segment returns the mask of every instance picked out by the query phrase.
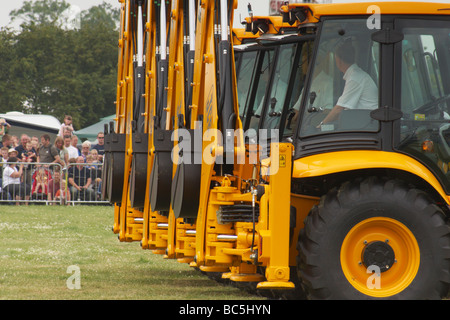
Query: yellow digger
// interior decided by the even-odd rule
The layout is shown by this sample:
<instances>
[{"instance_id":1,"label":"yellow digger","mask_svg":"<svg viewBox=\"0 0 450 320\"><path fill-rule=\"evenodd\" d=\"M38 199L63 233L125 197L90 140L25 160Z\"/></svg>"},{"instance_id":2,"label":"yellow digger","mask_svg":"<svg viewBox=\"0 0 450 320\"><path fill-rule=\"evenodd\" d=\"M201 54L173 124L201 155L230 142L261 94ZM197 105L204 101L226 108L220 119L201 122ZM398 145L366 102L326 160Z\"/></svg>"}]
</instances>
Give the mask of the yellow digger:
<instances>
[{"instance_id":1,"label":"yellow digger","mask_svg":"<svg viewBox=\"0 0 450 320\"><path fill-rule=\"evenodd\" d=\"M247 19L248 32L256 31L250 46L233 49L234 41L243 44L247 41L236 32L230 33L236 1L217 1L199 0L196 8L196 31L192 81L170 82L159 91L165 75L157 72L156 64L147 65L156 55L147 48L145 106L143 113L136 112L137 104L131 102L133 77L129 72L140 73L128 59L133 55L130 32L124 23L119 49L124 62L119 59L117 113L116 123L105 130L107 182L104 193L115 205L115 229L122 241L141 240L144 248L156 249L206 272L221 272L222 277L238 283L255 283L256 287L287 298L340 299L442 299L449 291L450 250L449 206L450 124L450 10L445 4L392 2L339 4L287 4L280 9L287 32L279 32L272 19ZM148 140L145 196L133 187L133 176L138 166L134 161L133 139L146 135ZM158 21L145 1L123 1L124 15L130 6L139 12L139 3L147 10L149 39L161 33L161 28L149 28ZM166 26L174 27L183 5L172 0ZM173 73L185 70L171 48L169 58ZM138 117L143 114L144 131L140 132ZM111 186L123 186L120 197ZM242 54L246 49L253 54L254 60ZM191 87L193 96L185 95Z\"/></svg>"},{"instance_id":2,"label":"yellow digger","mask_svg":"<svg viewBox=\"0 0 450 320\"><path fill-rule=\"evenodd\" d=\"M171 151L177 147L172 143L179 138L172 136L174 128L189 128L191 124L186 120L190 113L193 87L193 65L195 49L195 37L197 4L192 1L156 1L148 5L146 1L121 1L121 32L119 42L119 60L117 108L116 125L105 128L107 150L103 180L103 196L115 204L115 221L113 229L121 241L141 241L142 248L165 254L171 258L181 258L193 255L187 248L192 247L192 243L195 226L186 223L186 219L175 219L171 205L175 205L177 218L182 210L184 216L189 208L176 208L182 199L171 199L172 194L184 194L176 188L170 192L172 174L174 181L178 181L179 175L178 165L171 165L177 162L177 154ZM240 43L245 39L256 38L256 34L235 29L235 38ZM196 213L197 207L190 200L188 204ZM191 175L196 170L187 170ZM181 181L173 186L182 185Z\"/></svg>"},{"instance_id":3,"label":"yellow digger","mask_svg":"<svg viewBox=\"0 0 450 320\"><path fill-rule=\"evenodd\" d=\"M167 224L167 217L156 212L149 212L150 202L148 184L154 161L154 130L161 127L161 114L165 112L162 106L166 104L167 66L167 14L168 1L156 1L149 4L145 1L123 1L121 1L121 24L119 42L119 53L116 110L116 121L105 127L105 160L103 174L103 197L114 204L115 210L113 231L119 234L119 241L141 241L143 248L150 249L166 248L167 237L163 235L168 231L159 231L155 226L150 233L150 224L161 225Z\"/></svg>"},{"instance_id":4,"label":"yellow digger","mask_svg":"<svg viewBox=\"0 0 450 320\"><path fill-rule=\"evenodd\" d=\"M257 164L236 165L227 172L218 166L203 175L199 212L197 218L196 265L230 267L232 272L223 275L235 281L256 281L261 289L289 289L303 287L309 298L354 299L378 298L401 299L442 298L448 294L449 249L450 231L448 224L449 208L448 168L449 162L447 133L449 120L449 57L450 12L444 4L414 3L327 4L294 4L283 7L283 21L298 27L298 34L281 37L260 37L259 44L274 48L272 71L262 107L254 105L246 116L258 129L258 147L266 147L271 153L262 156ZM307 56L312 60L306 73L302 67ZM278 136L273 136L260 130L278 129ZM221 147L214 145L209 149L213 155Z\"/></svg>"}]
</instances>

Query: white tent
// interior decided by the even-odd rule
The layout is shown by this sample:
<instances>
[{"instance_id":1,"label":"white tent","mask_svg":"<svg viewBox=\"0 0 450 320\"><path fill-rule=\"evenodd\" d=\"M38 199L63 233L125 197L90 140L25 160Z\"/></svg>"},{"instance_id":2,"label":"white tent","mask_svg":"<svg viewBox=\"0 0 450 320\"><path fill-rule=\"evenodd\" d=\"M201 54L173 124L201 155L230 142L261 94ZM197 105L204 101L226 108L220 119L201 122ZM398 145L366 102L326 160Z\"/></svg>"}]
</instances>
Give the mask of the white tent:
<instances>
[{"instance_id":1,"label":"white tent","mask_svg":"<svg viewBox=\"0 0 450 320\"><path fill-rule=\"evenodd\" d=\"M25 114L21 112L12 111L14 112L8 112L4 114L0 114L0 118L4 118L11 126L8 130L8 134L18 136L20 140L20 135L24 133L30 136L35 136L39 137L43 134L46 133L50 135L52 144L58 133L61 126L61 122L53 116L49 115Z\"/></svg>"}]
</instances>

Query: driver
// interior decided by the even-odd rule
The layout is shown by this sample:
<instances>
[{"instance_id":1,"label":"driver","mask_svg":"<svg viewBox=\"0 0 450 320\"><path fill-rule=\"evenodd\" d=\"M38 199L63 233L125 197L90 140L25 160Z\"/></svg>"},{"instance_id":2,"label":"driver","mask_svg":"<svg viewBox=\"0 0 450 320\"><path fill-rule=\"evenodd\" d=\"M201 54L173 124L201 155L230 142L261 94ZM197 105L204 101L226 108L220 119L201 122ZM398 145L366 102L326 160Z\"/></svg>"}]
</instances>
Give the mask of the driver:
<instances>
[{"instance_id":1,"label":"driver","mask_svg":"<svg viewBox=\"0 0 450 320\"><path fill-rule=\"evenodd\" d=\"M337 119L341 111L345 109L365 109L372 110L378 108L378 90L376 85L372 78L355 63L355 50L351 42L351 38L342 42L335 50L335 60L337 68L344 74L343 78L345 81L343 92L336 104L330 112L318 126L331 122Z\"/></svg>"}]
</instances>

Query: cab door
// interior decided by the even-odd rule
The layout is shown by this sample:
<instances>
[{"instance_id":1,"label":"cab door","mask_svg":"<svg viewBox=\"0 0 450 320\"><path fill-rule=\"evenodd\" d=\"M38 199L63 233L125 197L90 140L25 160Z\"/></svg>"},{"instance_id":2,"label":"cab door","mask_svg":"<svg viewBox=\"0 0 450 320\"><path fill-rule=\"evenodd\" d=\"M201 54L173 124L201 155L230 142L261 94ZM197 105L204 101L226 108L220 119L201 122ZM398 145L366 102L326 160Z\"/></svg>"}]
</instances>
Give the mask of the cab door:
<instances>
[{"instance_id":1,"label":"cab door","mask_svg":"<svg viewBox=\"0 0 450 320\"><path fill-rule=\"evenodd\" d=\"M447 194L450 194L450 52L450 16L424 17L410 16L412 17L399 18L394 21L395 31L403 35L403 40L397 43L395 49L395 78L393 94L394 103L401 112L401 118L395 122L394 133L394 147L397 151L407 154L425 164L441 183Z\"/></svg>"}]
</instances>

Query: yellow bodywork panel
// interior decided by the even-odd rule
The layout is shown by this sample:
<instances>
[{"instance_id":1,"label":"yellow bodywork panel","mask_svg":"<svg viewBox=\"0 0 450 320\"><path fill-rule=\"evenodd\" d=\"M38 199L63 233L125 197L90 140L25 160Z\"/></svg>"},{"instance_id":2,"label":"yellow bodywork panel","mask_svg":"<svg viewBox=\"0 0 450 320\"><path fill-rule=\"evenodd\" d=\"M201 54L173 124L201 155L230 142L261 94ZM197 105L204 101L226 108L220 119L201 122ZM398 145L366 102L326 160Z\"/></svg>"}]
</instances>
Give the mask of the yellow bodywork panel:
<instances>
[{"instance_id":1,"label":"yellow bodywork panel","mask_svg":"<svg viewBox=\"0 0 450 320\"><path fill-rule=\"evenodd\" d=\"M313 206L319 203L320 199L319 197L306 196L306 195L291 194L290 205L295 208L295 222L294 229L289 231L293 233L292 234L290 245L289 264L291 266L296 266L297 264L296 259L298 255L297 246L300 230L304 228L304 223L305 219Z\"/></svg>"},{"instance_id":2,"label":"yellow bodywork panel","mask_svg":"<svg viewBox=\"0 0 450 320\"><path fill-rule=\"evenodd\" d=\"M365 2L357 3L319 4L293 3L287 6L286 5L281 7L281 11L287 12L288 10L300 7L307 9L308 13L309 22L316 22L323 16L331 16L346 15L344 16L371 14L375 13L374 10L380 10L376 13L387 15L388 14L400 14L404 15L409 14L434 15L449 15L448 4L443 3L407 2L378 2L374 1L369 3Z\"/></svg>"},{"instance_id":3,"label":"yellow bodywork panel","mask_svg":"<svg viewBox=\"0 0 450 320\"><path fill-rule=\"evenodd\" d=\"M367 3L351 3L333 4L311 5L310 7L314 13L314 16L318 18L325 15L351 15L372 14L373 5L379 7L382 14L400 14L404 15L409 14L420 14L425 15L430 14L434 15L439 14L450 14L448 10L446 11L443 9L448 8L448 4L441 3L409 2L402 2L401 4L397 2L374 2Z\"/></svg>"},{"instance_id":4,"label":"yellow bodywork panel","mask_svg":"<svg viewBox=\"0 0 450 320\"><path fill-rule=\"evenodd\" d=\"M398 153L379 151L341 151L305 157L294 161L292 178L307 178L348 171L367 169L384 168L405 171L413 174L428 182L441 196L447 204L450 204L450 199L435 176L423 165L409 156Z\"/></svg>"},{"instance_id":5,"label":"yellow bodywork panel","mask_svg":"<svg viewBox=\"0 0 450 320\"><path fill-rule=\"evenodd\" d=\"M285 183L290 180L292 164L291 159L292 149L292 145L287 143L281 143L279 144L271 143L271 165L279 166L275 174L271 175L270 180L269 187L266 187L267 194L261 198L260 209L260 223L267 226L266 230L260 230L261 244L259 249L260 261L267 261L266 274L266 281L258 283L258 288L294 288L293 283L289 281L290 277L289 262L289 236L290 216L290 183Z\"/></svg>"}]
</instances>

